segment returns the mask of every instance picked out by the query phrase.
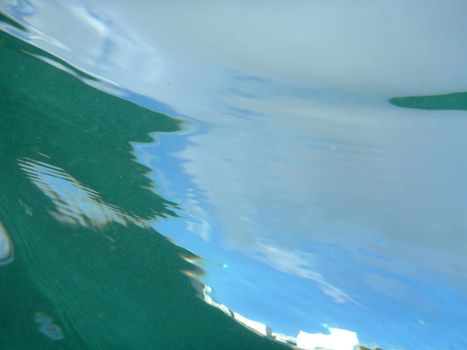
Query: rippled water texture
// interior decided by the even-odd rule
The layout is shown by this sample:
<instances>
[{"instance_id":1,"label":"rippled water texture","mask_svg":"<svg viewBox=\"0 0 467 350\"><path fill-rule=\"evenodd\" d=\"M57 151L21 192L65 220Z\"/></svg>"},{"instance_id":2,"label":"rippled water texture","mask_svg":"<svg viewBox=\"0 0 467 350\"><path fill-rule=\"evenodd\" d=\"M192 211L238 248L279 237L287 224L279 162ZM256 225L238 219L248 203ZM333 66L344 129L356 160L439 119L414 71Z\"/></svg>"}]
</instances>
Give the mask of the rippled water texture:
<instances>
[{"instance_id":1,"label":"rippled water texture","mask_svg":"<svg viewBox=\"0 0 467 350\"><path fill-rule=\"evenodd\" d=\"M467 349L467 181L467 44L467 3L460 1L317 1L196 2L120 1L0 1L0 131L2 189L0 193L0 348L12 349L265 349L352 350L356 349L413 350Z\"/></svg>"}]
</instances>

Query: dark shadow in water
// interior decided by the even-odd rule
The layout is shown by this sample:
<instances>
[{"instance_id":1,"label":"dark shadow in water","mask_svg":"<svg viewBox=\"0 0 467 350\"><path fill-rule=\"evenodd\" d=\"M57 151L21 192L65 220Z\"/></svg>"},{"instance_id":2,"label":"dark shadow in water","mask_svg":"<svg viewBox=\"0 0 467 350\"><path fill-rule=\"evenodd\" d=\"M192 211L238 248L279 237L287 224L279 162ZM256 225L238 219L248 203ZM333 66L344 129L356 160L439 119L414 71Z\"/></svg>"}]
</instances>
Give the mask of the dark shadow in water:
<instances>
[{"instance_id":1,"label":"dark shadow in water","mask_svg":"<svg viewBox=\"0 0 467 350\"><path fill-rule=\"evenodd\" d=\"M453 93L439 95L421 96L398 97L390 99L390 103L396 106L408 108L427 110L467 110L467 92L459 92Z\"/></svg>"},{"instance_id":2,"label":"dark shadow in water","mask_svg":"<svg viewBox=\"0 0 467 350\"><path fill-rule=\"evenodd\" d=\"M4 23L5 24L21 31L25 32L28 30L20 24L8 17L0 13L0 24Z\"/></svg>"},{"instance_id":3,"label":"dark shadow in water","mask_svg":"<svg viewBox=\"0 0 467 350\"><path fill-rule=\"evenodd\" d=\"M163 199L149 188L154 185L145 175L148 169L136 162L129 142L149 142L151 132L176 132L181 125L177 120L148 110L95 89L26 53L44 53L5 34L0 32L0 174L2 181L0 196L0 221L10 234L15 250L13 263L0 267L0 348L7 349L280 349L284 347L254 334L199 299L190 281L179 271L195 269L179 256L188 253L132 218L149 219L172 216L175 204ZM108 214L108 219L97 223L92 220L59 220L56 212L60 202L64 209L62 219L76 215L88 216ZM116 220L125 216L131 218L120 223ZM69 191L60 198L60 189Z\"/></svg>"}]
</instances>

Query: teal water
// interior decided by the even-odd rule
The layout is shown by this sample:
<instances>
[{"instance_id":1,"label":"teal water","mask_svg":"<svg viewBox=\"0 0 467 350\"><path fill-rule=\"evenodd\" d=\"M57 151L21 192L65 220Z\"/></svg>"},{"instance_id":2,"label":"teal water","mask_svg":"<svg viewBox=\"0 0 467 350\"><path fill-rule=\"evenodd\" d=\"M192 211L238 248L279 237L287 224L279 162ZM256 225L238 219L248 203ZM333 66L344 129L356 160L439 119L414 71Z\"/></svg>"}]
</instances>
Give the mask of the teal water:
<instances>
[{"instance_id":1,"label":"teal water","mask_svg":"<svg viewBox=\"0 0 467 350\"><path fill-rule=\"evenodd\" d=\"M294 348L311 350L400 349L467 349L466 258L466 134L467 49L465 45L467 5L461 1L410 3L401 1L348 3L304 1L291 6L278 1L249 3L163 4L147 1L140 7L126 1L0 1L1 170L3 186L0 192L0 349L253 349Z\"/></svg>"},{"instance_id":2,"label":"teal water","mask_svg":"<svg viewBox=\"0 0 467 350\"><path fill-rule=\"evenodd\" d=\"M178 247L150 228L147 223L158 218L176 215L173 210L178 205L155 194L150 188L157 186L145 175L149 169L137 163L131 151L130 142L148 143L152 140L148 133L173 133L180 129L180 121L169 116L153 112L90 87L64 72L34 58L32 54L44 53L6 34L0 34L1 83L1 172L3 180L1 195L1 222L4 227L2 234L10 236L14 260L0 269L1 288L0 313L0 348L5 349L160 349L233 349L282 348L248 331L226 316L201 301L199 288L179 271L185 270L196 273L196 268L181 258L193 255Z\"/></svg>"}]
</instances>

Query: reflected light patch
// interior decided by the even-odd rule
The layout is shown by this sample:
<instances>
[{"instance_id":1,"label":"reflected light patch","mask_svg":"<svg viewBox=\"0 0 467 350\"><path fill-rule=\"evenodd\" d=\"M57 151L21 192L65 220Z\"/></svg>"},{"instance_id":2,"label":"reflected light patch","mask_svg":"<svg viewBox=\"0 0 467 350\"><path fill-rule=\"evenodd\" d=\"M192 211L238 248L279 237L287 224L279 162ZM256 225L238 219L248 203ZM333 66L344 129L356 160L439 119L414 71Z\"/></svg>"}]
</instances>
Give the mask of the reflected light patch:
<instances>
[{"instance_id":1,"label":"reflected light patch","mask_svg":"<svg viewBox=\"0 0 467 350\"><path fill-rule=\"evenodd\" d=\"M58 220L64 223L89 227L101 227L109 224L113 222L125 225L132 223L142 227L148 227L147 221L142 218L124 213L120 208L104 202L97 192L81 184L74 178L66 173L64 170L46 163L29 159L19 161L19 165L33 183L46 195L50 198L57 208L49 213Z\"/></svg>"},{"instance_id":2,"label":"reflected light patch","mask_svg":"<svg viewBox=\"0 0 467 350\"><path fill-rule=\"evenodd\" d=\"M329 334L313 333L309 333L302 331L298 334L297 339L297 347L308 350L322 349L337 350L353 350L358 344L358 338L356 333L351 331L335 328L329 327Z\"/></svg>"},{"instance_id":3,"label":"reflected light patch","mask_svg":"<svg viewBox=\"0 0 467 350\"><path fill-rule=\"evenodd\" d=\"M14 257L13 249L13 245L8 233L3 225L0 222L0 266L8 264L12 262Z\"/></svg>"},{"instance_id":4,"label":"reflected light patch","mask_svg":"<svg viewBox=\"0 0 467 350\"><path fill-rule=\"evenodd\" d=\"M61 340L65 338L63 331L60 326L56 324L52 318L48 315L42 312L36 312L34 315L34 320L37 325L38 330L43 334L49 338L53 340Z\"/></svg>"}]
</instances>

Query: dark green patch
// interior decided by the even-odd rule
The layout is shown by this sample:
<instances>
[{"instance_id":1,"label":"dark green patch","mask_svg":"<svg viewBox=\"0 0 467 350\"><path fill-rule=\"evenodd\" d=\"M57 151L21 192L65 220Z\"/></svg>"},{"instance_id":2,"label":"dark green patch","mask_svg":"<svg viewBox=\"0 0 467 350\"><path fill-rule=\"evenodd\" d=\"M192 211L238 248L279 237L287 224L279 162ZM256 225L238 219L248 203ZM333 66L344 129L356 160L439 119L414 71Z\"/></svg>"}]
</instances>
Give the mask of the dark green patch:
<instances>
[{"instance_id":1,"label":"dark green patch","mask_svg":"<svg viewBox=\"0 0 467 350\"><path fill-rule=\"evenodd\" d=\"M455 93L452 93L440 95L423 96L419 96L399 97L390 99L390 103L396 106L408 108L420 109L425 110L467 110L467 92L459 92Z\"/></svg>"}]
</instances>

